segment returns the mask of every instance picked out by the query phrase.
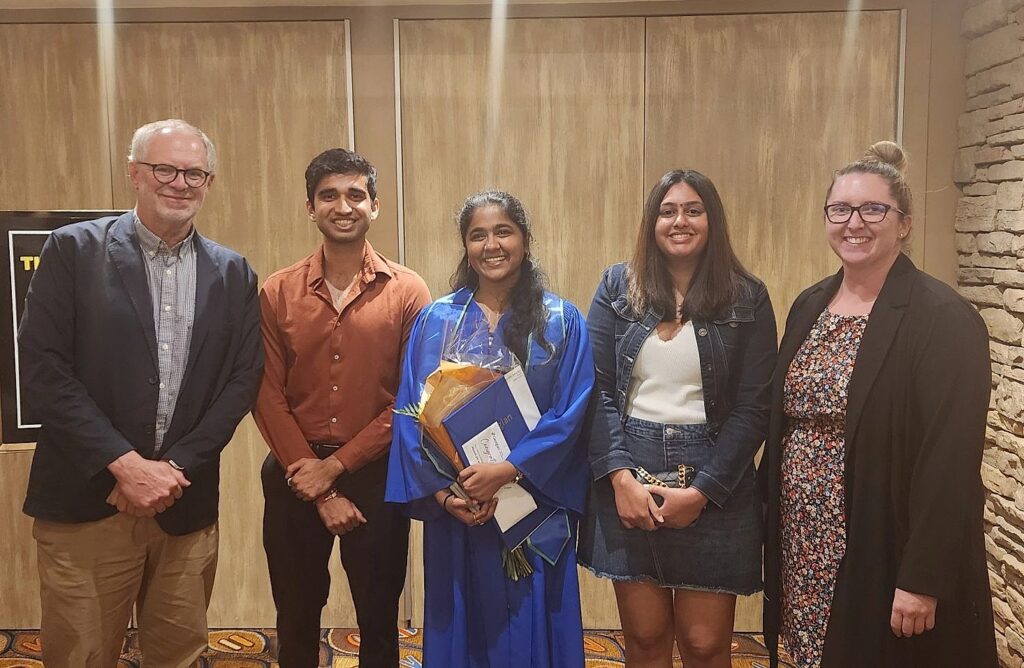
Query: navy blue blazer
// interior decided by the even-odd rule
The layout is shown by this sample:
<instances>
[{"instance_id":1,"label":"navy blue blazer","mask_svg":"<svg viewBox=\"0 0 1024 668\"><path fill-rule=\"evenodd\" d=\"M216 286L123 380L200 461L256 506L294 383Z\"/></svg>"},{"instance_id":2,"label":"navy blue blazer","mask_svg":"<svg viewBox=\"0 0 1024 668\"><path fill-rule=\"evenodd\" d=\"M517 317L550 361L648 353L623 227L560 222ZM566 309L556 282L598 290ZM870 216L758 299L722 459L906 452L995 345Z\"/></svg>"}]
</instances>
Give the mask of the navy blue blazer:
<instances>
[{"instance_id":1,"label":"navy blue blazer","mask_svg":"<svg viewBox=\"0 0 1024 668\"><path fill-rule=\"evenodd\" d=\"M133 449L149 459L155 458L155 425L159 382L153 310L143 258L136 237L132 213L64 226L52 233L44 246L38 268L31 281L19 333L23 393L42 423L32 464L24 512L39 519L71 523L97 520L113 515L117 509L105 502L115 482L106 465ZM168 534L181 535L209 526L217 520L220 453L255 400L262 374L263 356L256 275L243 257L196 234L196 309L188 357L177 404L159 455L182 466L191 484L173 506L155 517Z\"/></svg>"}]
</instances>

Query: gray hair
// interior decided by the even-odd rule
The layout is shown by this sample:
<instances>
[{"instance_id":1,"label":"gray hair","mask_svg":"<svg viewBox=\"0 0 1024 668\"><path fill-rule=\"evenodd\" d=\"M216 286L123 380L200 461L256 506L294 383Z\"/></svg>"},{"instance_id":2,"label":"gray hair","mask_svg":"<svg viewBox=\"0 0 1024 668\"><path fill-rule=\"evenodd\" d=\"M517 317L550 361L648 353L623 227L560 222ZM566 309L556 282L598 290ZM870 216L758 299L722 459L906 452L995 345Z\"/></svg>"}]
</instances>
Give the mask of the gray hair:
<instances>
[{"instance_id":1,"label":"gray hair","mask_svg":"<svg viewBox=\"0 0 1024 668\"><path fill-rule=\"evenodd\" d=\"M145 152L151 139L158 133L167 129L184 130L193 134L201 140L206 148L208 169L213 174L216 170L216 150L214 144L202 130L180 119L167 119L149 123L138 128L133 135L128 156L129 161L138 161Z\"/></svg>"}]
</instances>

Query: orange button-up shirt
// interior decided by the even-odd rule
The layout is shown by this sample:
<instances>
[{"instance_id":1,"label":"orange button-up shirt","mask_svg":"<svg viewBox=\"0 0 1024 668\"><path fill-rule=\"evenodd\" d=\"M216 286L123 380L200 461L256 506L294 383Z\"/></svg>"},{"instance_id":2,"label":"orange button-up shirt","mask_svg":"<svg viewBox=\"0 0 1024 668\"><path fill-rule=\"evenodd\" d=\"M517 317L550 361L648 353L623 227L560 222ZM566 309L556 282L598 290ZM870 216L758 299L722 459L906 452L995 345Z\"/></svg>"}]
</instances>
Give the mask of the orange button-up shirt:
<instances>
[{"instance_id":1,"label":"orange button-up shirt","mask_svg":"<svg viewBox=\"0 0 1024 668\"><path fill-rule=\"evenodd\" d=\"M339 443L343 445L335 454L349 473L386 454L391 442L392 411L399 381L402 352L417 314L431 299L424 281L414 272L379 255L366 242L362 273L336 310L324 277L324 256L322 247L305 259L268 277L261 291L262 333L266 356L265 371L254 412L255 421L279 463L285 467L302 458L315 457L309 443Z\"/></svg>"}]
</instances>

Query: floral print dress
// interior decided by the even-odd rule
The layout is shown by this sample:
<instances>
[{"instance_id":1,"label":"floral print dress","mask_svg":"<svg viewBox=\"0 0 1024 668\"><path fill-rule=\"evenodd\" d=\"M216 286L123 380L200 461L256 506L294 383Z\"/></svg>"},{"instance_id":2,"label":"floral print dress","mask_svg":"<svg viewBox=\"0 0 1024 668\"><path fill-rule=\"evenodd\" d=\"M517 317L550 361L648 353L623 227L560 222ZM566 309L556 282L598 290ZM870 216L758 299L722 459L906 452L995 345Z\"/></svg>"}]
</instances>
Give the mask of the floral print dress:
<instances>
[{"instance_id":1,"label":"floral print dress","mask_svg":"<svg viewBox=\"0 0 1024 668\"><path fill-rule=\"evenodd\" d=\"M784 647L800 668L816 667L820 664L837 572L846 549L846 527L844 469L847 389L868 317L837 315L825 308L793 359L785 379L783 406L789 425L784 439L781 466L782 627L781 634Z\"/></svg>"}]
</instances>

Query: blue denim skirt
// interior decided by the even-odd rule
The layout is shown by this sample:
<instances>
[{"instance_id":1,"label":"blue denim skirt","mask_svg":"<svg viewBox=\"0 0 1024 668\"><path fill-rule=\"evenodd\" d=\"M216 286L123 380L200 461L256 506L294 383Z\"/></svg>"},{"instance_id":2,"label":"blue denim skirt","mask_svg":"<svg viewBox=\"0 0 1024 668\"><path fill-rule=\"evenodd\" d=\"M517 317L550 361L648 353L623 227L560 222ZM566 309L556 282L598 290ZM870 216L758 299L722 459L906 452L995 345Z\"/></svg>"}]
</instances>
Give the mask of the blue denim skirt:
<instances>
[{"instance_id":1,"label":"blue denim skirt","mask_svg":"<svg viewBox=\"0 0 1024 668\"><path fill-rule=\"evenodd\" d=\"M683 528L661 528L651 532L624 528L617 513L612 486L607 476L592 483L585 516L580 528L578 557L581 564L599 576L620 581L649 581L664 587L681 588L745 595L761 590L761 558L762 516L755 490L753 461L723 508L710 502L693 525ZM653 474L675 470L680 463L692 466L698 471L715 457L715 445L706 424L690 425L662 424L630 417L624 424L626 443L635 463Z\"/></svg>"}]
</instances>

